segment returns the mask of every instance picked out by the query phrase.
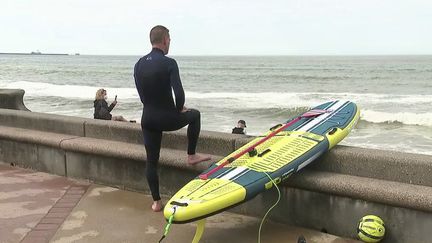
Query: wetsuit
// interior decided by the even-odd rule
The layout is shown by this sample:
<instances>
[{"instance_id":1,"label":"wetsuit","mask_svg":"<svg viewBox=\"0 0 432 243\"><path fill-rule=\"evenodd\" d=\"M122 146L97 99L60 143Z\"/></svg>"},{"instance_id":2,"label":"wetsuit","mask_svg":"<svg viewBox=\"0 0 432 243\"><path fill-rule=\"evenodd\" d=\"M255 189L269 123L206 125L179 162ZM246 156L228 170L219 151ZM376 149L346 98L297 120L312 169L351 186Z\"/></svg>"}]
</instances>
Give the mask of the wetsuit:
<instances>
[{"instance_id":1,"label":"wetsuit","mask_svg":"<svg viewBox=\"0 0 432 243\"><path fill-rule=\"evenodd\" d=\"M177 64L175 60L165 56L162 50L154 48L149 54L143 57L135 64L134 73L135 82L141 101L144 105L141 123L144 138L144 142L147 155L147 164L146 175L152 195L154 201L160 200L159 189L159 184L157 170L157 165L159 158L162 135L162 131L175 131L189 124L187 131L188 143L188 155L195 154L195 151L200 131L200 113L196 110L190 110L186 112L181 112L184 106L185 100L184 92L180 78ZM175 103L171 92L174 91L175 97Z\"/></svg>"}]
</instances>

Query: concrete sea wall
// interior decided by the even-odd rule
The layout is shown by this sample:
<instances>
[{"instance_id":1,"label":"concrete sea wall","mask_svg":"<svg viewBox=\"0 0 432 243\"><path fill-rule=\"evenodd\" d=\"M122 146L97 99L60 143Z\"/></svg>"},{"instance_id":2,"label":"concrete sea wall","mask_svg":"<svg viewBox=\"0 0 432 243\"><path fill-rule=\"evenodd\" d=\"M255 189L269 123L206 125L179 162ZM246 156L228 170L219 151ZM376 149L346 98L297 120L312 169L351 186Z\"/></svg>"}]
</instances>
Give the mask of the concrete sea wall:
<instances>
[{"instance_id":1,"label":"concrete sea wall","mask_svg":"<svg viewBox=\"0 0 432 243\"><path fill-rule=\"evenodd\" d=\"M8 109L23 110L29 111L29 109L25 106L23 102L23 98L25 91L21 89L0 89L0 108Z\"/></svg>"},{"instance_id":2,"label":"concrete sea wall","mask_svg":"<svg viewBox=\"0 0 432 243\"><path fill-rule=\"evenodd\" d=\"M356 224L361 217L367 214L380 215L386 223L386 239L382 242L430 242L430 230L432 226L432 156L360 148L338 145L301 172L296 174L280 185L282 195L281 202L271 213L270 220L326 231L333 234L356 238ZM139 124L97 120L32 112L2 106L4 96L0 95L0 107L5 109L0 109L0 161L68 177L88 179L98 183L139 191L148 192L145 176L146 157ZM210 165L206 164L191 167L185 164L187 140L185 130L164 133L159 170L161 183L161 192L166 195L172 195L186 183ZM211 154L214 162L220 159L249 141L252 137L208 131L202 131L199 142L198 152ZM252 216L262 216L277 198L277 192L272 189L231 210ZM16 104L22 104L22 96Z\"/></svg>"}]
</instances>

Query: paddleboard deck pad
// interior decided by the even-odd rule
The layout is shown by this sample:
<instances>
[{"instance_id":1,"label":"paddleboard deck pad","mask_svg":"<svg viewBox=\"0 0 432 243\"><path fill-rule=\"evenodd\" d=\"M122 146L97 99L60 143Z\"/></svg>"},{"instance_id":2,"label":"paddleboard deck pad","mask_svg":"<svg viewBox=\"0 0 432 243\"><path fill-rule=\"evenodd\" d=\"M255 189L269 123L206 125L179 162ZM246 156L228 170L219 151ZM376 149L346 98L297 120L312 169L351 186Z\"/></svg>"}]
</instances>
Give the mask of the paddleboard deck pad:
<instances>
[{"instance_id":1,"label":"paddleboard deck pad","mask_svg":"<svg viewBox=\"0 0 432 243\"><path fill-rule=\"evenodd\" d=\"M256 138L218 162L214 164L200 175L213 172L207 179L202 179L198 176L183 187L168 201L164 209L164 215L167 220L174 212L173 223L185 223L205 218L247 201L253 198L260 193L271 188L273 184L266 173L278 184L293 174L305 167L321 155L333 147L348 135L359 119L360 113L356 104L349 101L338 100L321 104L310 111L321 111L317 116L300 116L287 121L287 127L274 134L275 129L285 124L272 128L268 133ZM232 158L261 141L262 143L254 147L254 151L246 153L233 160ZM227 164L214 172L216 167L227 161L231 161Z\"/></svg>"}]
</instances>

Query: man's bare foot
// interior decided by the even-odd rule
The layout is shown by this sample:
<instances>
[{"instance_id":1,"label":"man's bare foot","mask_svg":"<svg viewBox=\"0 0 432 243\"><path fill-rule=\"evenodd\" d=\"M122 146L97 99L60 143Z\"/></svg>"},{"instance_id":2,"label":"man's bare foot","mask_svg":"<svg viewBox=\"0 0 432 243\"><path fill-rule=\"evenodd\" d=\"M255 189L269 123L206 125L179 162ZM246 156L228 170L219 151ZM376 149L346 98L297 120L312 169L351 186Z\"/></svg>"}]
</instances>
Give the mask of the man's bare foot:
<instances>
[{"instance_id":1,"label":"man's bare foot","mask_svg":"<svg viewBox=\"0 0 432 243\"><path fill-rule=\"evenodd\" d=\"M161 200L157 200L159 201L154 201L151 207L154 212L159 212L163 209L163 205Z\"/></svg>"},{"instance_id":2,"label":"man's bare foot","mask_svg":"<svg viewBox=\"0 0 432 243\"><path fill-rule=\"evenodd\" d=\"M188 155L187 162L190 165L194 165L202 162L207 161L211 159L211 157L207 155L198 154L194 154L192 155Z\"/></svg>"}]
</instances>

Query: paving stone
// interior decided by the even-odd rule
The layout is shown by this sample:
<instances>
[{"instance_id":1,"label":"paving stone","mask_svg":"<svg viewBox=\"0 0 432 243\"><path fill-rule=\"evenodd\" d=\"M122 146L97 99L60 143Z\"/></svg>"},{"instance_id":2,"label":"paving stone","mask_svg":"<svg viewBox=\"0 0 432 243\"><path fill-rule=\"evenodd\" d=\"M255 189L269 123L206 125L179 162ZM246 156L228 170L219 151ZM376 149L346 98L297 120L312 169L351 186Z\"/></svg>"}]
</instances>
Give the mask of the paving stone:
<instances>
[{"instance_id":1,"label":"paving stone","mask_svg":"<svg viewBox=\"0 0 432 243\"><path fill-rule=\"evenodd\" d=\"M40 223L33 229L36 230L51 230L56 229L60 226L57 224L40 224Z\"/></svg>"}]
</instances>

